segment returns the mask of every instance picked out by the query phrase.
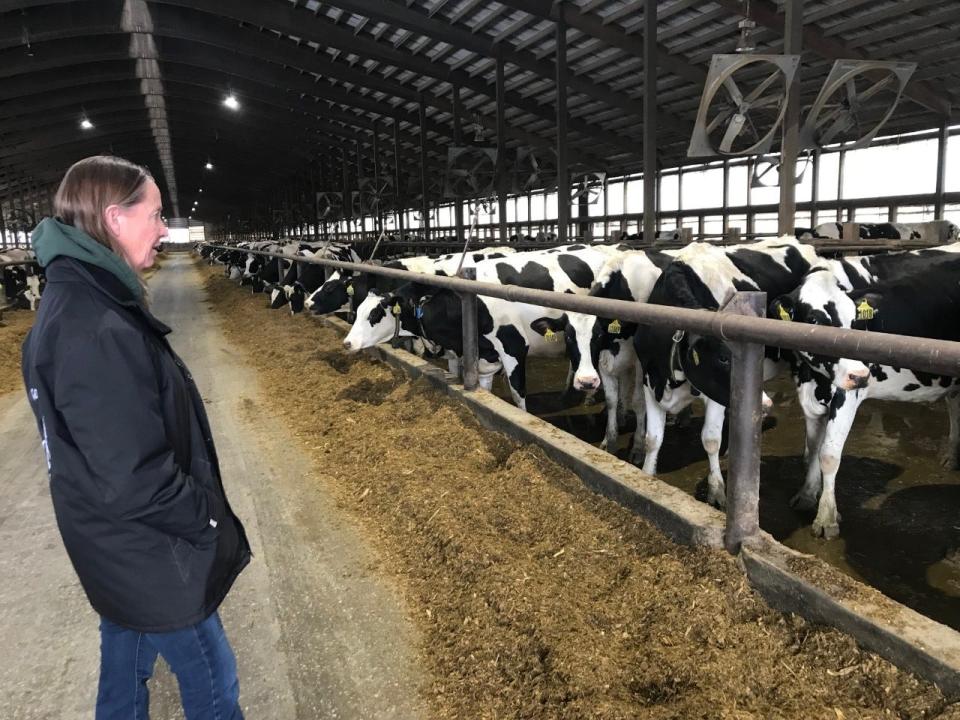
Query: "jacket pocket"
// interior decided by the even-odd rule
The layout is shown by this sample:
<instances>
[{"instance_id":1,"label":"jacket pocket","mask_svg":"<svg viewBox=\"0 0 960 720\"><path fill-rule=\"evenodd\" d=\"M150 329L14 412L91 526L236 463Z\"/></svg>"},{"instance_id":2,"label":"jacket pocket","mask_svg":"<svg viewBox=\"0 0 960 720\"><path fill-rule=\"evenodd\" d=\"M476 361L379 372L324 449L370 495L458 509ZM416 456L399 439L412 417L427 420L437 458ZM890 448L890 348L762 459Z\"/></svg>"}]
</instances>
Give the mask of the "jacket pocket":
<instances>
[{"instance_id":1,"label":"jacket pocket","mask_svg":"<svg viewBox=\"0 0 960 720\"><path fill-rule=\"evenodd\" d=\"M171 550L174 562L184 583L188 582L191 574L193 556L195 552L194 548L188 541L177 537L175 541L168 539L171 545Z\"/></svg>"}]
</instances>

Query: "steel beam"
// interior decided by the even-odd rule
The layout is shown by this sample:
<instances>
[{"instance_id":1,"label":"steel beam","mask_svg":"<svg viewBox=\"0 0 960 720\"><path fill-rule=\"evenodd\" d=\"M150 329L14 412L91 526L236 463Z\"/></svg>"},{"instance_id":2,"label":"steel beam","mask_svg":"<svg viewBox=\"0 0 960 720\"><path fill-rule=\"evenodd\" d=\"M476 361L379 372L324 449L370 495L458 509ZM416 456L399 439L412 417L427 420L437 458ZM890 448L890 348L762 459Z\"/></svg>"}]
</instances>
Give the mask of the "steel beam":
<instances>
[{"instance_id":1,"label":"steel beam","mask_svg":"<svg viewBox=\"0 0 960 720\"><path fill-rule=\"evenodd\" d=\"M783 123L780 165L780 201L778 217L778 230L781 235L792 234L795 226L796 200L795 182L797 157L799 148L800 98L800 68L799 66L787 93L787 105ZM802 51L803 23L803 0L786 0L786 16L784 53L788 55L800 55Z\"/></svg>"},{"instance_id":2,"label":"steel beam","mask_svg":"<svg viewBox=\"0 0 960 720\"><path fill-rule=\"evenodd\" d=\"M567 82L568 78L567 57L567 29L565 17L567 13L566 3L562 2L558 5L557 17L555 21L556 53L556 80L557 92L556 115L557 191L558 223L558 240L562 244L567 242L569 225L571 192L567 150L568 146L567 127L568 116L567 99Z\"/></svg>"},{"instance_id":3,"label":"steel beam","mask_svg":"<svg viewBox=\"0 0 960 720\"><path fill-rule=\"evenodd\" d=\"M644 85L647 90L644 96L643 188L644 203L643 208L643 237L648 242L652 242L656 235L656 224L658 200L656 179L657 173L656 93L648 90L656 87L657 75L656 53L657 23L657 0L645 0L644 13Z\"/></svg>"}]
</instances>

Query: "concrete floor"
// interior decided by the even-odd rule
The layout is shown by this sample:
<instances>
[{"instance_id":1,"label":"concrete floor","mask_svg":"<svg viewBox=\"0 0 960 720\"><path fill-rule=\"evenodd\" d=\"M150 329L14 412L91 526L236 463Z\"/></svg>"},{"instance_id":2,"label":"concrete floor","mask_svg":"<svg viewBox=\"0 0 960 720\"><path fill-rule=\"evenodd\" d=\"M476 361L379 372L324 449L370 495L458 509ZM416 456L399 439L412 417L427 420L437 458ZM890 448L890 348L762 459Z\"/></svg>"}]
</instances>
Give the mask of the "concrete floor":
<instances>
[{"instance_id":1,"label":"concrete floor","mask_svg":"<svg viewBox=\"0 0 960 720\"><path fill-rule=\"evenodd\" d=\"M220 610L238 659L242 703L247 719L414 718L426 716L416 691L420 680L413 650L417 639L397 590L375 572L377 558L350 522L314 482L315 472L284 427L256 413L256 378L225 339L204 301L201 278L188 256L173 255L150 281L152 310L175 330L170 341L190 367L207 404L228 494L250 537L255 556ZM87 603L61 543L55 523L35 425L25 398L16 393L0 396L0 606L0 718L62 720L92 717L98 671L98 619ZM182 717L175 681L161 661L151 685L151 715L160 719Z\"/></svg>"}]
</instances>

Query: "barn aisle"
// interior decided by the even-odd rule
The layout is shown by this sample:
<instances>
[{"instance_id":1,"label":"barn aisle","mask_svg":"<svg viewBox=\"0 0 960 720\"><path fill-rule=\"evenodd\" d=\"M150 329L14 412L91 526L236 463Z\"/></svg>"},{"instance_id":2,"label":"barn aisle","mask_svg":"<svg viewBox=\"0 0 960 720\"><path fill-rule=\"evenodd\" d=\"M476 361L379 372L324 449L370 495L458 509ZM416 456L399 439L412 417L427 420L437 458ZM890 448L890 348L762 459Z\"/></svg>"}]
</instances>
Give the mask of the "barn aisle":
<instances>
[{"instance_id":1,"label":"barn aisle","mask_svg":"<svg viewBox=\"0 0 960 720\"><path fill-rule=\"evenodd\" d=\"M242 704L248 718L409 718L423 716L415 694L418 681L411 648L416 640L398 594L371 571L378 562L332 502L319 496L310 480L313 470L285 427L263 422L255 407L256 377L239 360L206 307L201 278L188 256L173 254L149 282L153 313L174 328L170 342L190 367L208 407L229 499L247 528L255 556L221 609L223 620L238 657ZM25 399L18 392L0 396L0 574L0 631L14 660L0 664L0 718L90 718L95 693L98 651L97 618L87 604L64 551L55 526L33 420ZM151 710L154 718L180 717L175 680L160 662L152 686Z\"/></svg>"}]
</instances>

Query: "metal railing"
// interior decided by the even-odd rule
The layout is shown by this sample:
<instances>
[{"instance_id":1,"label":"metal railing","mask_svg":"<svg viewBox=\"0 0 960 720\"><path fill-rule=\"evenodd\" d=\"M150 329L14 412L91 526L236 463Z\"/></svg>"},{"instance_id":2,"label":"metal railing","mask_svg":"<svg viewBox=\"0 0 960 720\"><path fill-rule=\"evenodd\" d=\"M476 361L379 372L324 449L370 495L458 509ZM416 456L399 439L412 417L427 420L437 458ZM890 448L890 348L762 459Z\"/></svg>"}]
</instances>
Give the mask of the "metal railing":
<instances>
[{"instance_id":1,"label":"metal railing","mask_svg":"<svg viewBox=\"0 0 960 720\"><path fill-rule=\"evenodd\" d=\"M481 282L464 277L438 276L372 265L292 256L210 243L200 243L207 247L277 258L282 277L282 259L423 284L450 290L460 295L463 311L463 389L471 391L478 387L477 295L639 323L670 331L680 330L722 338L730 344L732 354L729 417L729 453L725 545L730 552L738 552L742 542L759 532L759 487L762 373L764 346L768 345L830 357L850 358L949 376L960 376L960 342L948 341L788 322L765 318L766 294L761 292L738 292L721 313L545 291L510 285Z\"/></svg>"}]
</instances>

